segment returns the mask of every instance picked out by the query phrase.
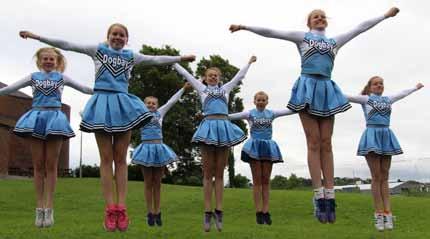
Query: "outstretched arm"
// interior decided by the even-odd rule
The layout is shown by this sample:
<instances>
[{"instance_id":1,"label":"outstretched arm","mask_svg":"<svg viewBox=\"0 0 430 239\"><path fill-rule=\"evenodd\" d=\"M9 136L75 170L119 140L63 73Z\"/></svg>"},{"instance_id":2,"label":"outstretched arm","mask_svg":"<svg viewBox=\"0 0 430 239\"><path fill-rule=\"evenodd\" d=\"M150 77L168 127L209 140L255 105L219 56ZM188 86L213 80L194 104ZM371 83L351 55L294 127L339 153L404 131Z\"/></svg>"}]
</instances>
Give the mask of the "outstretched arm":
<instances>
[{"instance_id":1,"label":"outstretched arm","mask_svg":"<svg viewBox=\"0 0 430 239\"><path fill-rule=\"evenodd\" d=\"M240 30L246 30L265 37L278 39L285 40L293 42L297 44L303 41L304 35L305 37L305 32L301 31L285 31L275 30L267 28L252 26L236 25L234 24L230 26L229 30L233 33Z\"/></svg>"},{"instance_id":2,"label":"outstretched arm","mask_svg":"<svg viewBox=\"0 0 430 239\"><path fill-rule=\"evenodd\" d=\"M186 70L180 65L177 63L176 62L173 66L174 69L181 75L192 85L194 89L196 89L199 93L203 91L206 87L203 83L196 79Z\"/></svg>"},{"instance_id":3,"label":"outstretched arm","mask_svg":"<svg viewBox=\"0 0 430 239\"><path fill-rule=\"evenodd\" d=\"M333 38L336 42L336 46L338 49L351 40L356 37L360 34L368 30L376 25L385 19L390 17L394 17L399 11L399 9L397 8L391 8L387 13L381 16L376 17L363 22L359 25L350 31L340 35L339 35Z\"/></svg>"},{"instance_id":4,"label":"outstretched arm","mask_svg":"<svg viewBox=\"0 0 430 239\"><path fill-rule=\"evenodd\" d=\"M249 60L248 64L243 67L235 76L233 76L235 77L221 87L227 92L230 92L234 87L238 85L240 81L244 78L249 68L252 63L256 62L257 58L254 56L252 56Z\"/></svg>"},{"instance_id":5,"label":"outstretched arm","mask_svg":"<svg viewBox=\"0 0 430 239\"><path fill-rule=\"evenodd\" d=\"M27 86L30 86L31 84L31 75L28 76L10 85L0 89L0 95L5 95L16 91Z\"/></svg>"},{"instance_id":6,"label":"outstretched arm","mask_svg":"<svg viewBox=\"0 0 430 239\"><path fill-rule=\"evenodd\" d=\"M135 62L137 62L135 64L143 63L147 65L151 65L170 64L177 63L183 61L187 61L191 62L195 60L195 56L194 55L176 56L158 56L146 55L139 53L134 53Z\"/></svg>"},{"instance_id":7,"label":"outstretched arm","mask_svg":"<svg viewBox=\"0 0 430 239\"><path fill-rule=\"evenodd\" d=\"M174 94L165 104L161 106L158 110L162 118L164 117L164 116L173 106L181 97L185 91L185 88L189 86L186 85L190 83L186 83L183 87Z\"/></svg>"},{"instance_id":8,"label":"outstretched arm","mask_svg":"<svg viewBox=\"0 0 430 239\"><path fill-rule=\"evenodd\" d=\"M91 57L95 56L97 49L97 45L83 45L72 43L62 40L52 38L48 38L37 35L32 33L28 31L20 31L19 34L22 38L26 39L28 38L38 40L54 47L55 47L68 51L74 51L80 53L85 54Z\"/></svg>"},{"instance_id":9,"label":"outstretched arm","mask_svg":"<svg viewBox=\"0 0 430 239\"><path fill-rule=\"evenodd\" d=\"M345 98L347 98L350 102L355 103L362 104L366 104L369 98L369 96L367 95L357 95L353 96L344 94Z\"/></svg>"},{"instance_id":10,"label":"outstretched arm","mask_svg":"<svg viewBox=\"0 0 430 239\"><path fill-rule=\"evenodd\" d=\"M283 116L291 115L296 113L298 113L289 109L283 109L281 110L272 110L274 114L274 116L275 118Z\"/></svg>"},{"instance_id":11,"label":"outstretched arm","mask_svg":"<svg viewBox=\"0 0 430 239\"><path fill-rule=\"evenodd\" d=\"M249 111L244 111L242 112L230 114L229 113L228 117L230 120L235 120L248 119L249 117Z\"/></svg>"},{"instance_id":12,"label":"outstretched arm","mask_svg":"<svg viewBox=\"0 0 430 239\"><path fill-rule=\"evenodd\" d=\"M88 94L93 94L94 92L93 88L88 87L79 83L79 82L73 80L69 77L64 75L63 74L64 84L73 88L83 93Z\"/></svg>"},{"instance_id":13,"label":"outstretched arm","mask_svg":"<svg viewBox=\"0 0 430 239\"><path fill-rule=\"evenodd\" d=\"M414 88L404 90L398 93L393 95L389 95L388 97L391 101L393 103L399 100L404 98L414 92L425 86L419 82Z\"/></svg>"}]
</instances>

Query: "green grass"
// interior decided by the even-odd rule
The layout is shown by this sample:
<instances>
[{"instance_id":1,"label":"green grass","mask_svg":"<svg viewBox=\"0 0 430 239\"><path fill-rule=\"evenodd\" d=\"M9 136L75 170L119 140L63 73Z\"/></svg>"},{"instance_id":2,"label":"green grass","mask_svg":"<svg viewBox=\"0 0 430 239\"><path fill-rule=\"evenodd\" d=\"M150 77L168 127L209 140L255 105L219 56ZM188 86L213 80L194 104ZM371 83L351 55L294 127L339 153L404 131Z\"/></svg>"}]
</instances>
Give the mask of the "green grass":
<instances>
[{"instance_id":1,"label":"green grass","mask_svg":"<svg viewBox=\"0 0 430 239\"><path fill-rule=\"evenodd\" d=\"M400 238L430 238L430 198L396 196L392 198L394 212L397 217L395 230L390 232L376 232L373 227L372 220L372 203L370 195L337 193L338 209L338 221L333 225L324 225L317 222L312 216L311 191L292 191L272 190L271 195L271 211L274 224L270 226L256 225L252 199L252 191L248 189L226 189L224 197L224 208L225 214L224 229L221 234L213 230L209 233L204 233L202 229L203 208L201 187L191 187L163 185L162 199L163 227L147 227L145 220L145 208L143 188L143 182L129 182L128 209L132 223L126 233L107 233L102 229L103 203L98 179L59 179L55 202L55 227L47 229L39 229L34 226L34 206L35 202L32 180L0 180L0 239L39 238L58 238L63 239L76 238L80 239L101 238L105 239L114 238L256 238L264 239L275 238Z\"/></svg>"}]
</instances>

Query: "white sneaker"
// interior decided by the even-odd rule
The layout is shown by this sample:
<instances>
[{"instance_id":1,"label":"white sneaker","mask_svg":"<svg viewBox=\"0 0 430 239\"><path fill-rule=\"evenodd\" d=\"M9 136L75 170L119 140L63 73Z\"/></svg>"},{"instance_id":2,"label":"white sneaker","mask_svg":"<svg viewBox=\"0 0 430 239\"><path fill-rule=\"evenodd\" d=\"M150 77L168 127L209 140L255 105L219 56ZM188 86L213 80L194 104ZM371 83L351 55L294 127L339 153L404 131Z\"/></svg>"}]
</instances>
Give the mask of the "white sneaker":
<instances>
[{"instance_id":1,"label":"white sneaker","mask_svg":"<svg viewBox=\"0 0 430 239\"><path fill-rule=\"evenodd\" d=\"M35 226L40 228L43 227L44 215L44 209L42 208L36 208L35 213L36 214L35 221Z\"/></svg>"},{"instance_id":2,"label":"white sneaker","mask_svg":"<svg viewBox=\"0 0 430 239\"><path fill-rule=\"evenodd\" d=\"M393 217L391 213L390 214L384 215L384 225L385 229L389 230L393 230L394 226L393 221Z\"/></svg>"},{"instance_id":3,"label":"white sneaker","mask_svg":"<svg viewBox=\"0 0 430 239\"><path fill-rule=\"evenodd\" d=\"M384 215L382 214L375 214L374 217L375 224L374 224L376 229L379 231L383 231L384 229Z\"/></svg>"},{"instance_id":4,"label":"white sneaker","mask_svg":"<svg viewBox=\"0 0 430 239\"><path fill-rule=\"evenodd\" d=\"M54 210L50 208L46 208L44 211L44 214L43 227L49 227L53 226L54 223L54 219L53 214L54 214Z\"/></svg>"}]
</instances>

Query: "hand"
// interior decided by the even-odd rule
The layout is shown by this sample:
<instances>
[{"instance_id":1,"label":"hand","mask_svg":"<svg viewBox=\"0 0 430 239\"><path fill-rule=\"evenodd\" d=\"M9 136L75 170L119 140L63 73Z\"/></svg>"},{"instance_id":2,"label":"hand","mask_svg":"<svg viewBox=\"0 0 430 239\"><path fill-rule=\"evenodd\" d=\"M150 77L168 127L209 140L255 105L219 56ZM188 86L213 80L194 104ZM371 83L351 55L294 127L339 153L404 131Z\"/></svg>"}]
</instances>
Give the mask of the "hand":
<instances>
[{"instance_id":1,"label":"hand","mask_svg":"<svg viewBox=\"0 0 430 239\"><path fill-rule=\"evenodd\" d=\"M388 12L384 14L386 18L391 17L393 17L397 15L400 10L398 10L400 9L396 7L392 7L392 8L388 10Z\"/></svg>"},{"instance_id":2,"label":"hand","mask_svg":"<svg viewBox=\"0 0 430 239\"><path fill-rule=\"evenodd\" d=\"M416 86L416 87L418 90L424 87L425 86L421 83L418 83Z\"/></svg>"},{"instance_id":3,"label":"hand","mask_svg":"<svg viewBox=\"0 0 430 239\"><path fill-rule=\"evenodd\" d=\"M193 62L196 58L195 55L183 55L185 56L181 56L181 61Z\"/></svg>"},{"instance_id":4,"label":"hand","mask_svg":"<svg viewBox=\"0 0 430 239\"><path fill-rule=\"evenodd\" d=\"M189 90L193 88L191 84L188 82L186 82L183 87L185 91L186 90Z\"/></svg>"},{"instance_id":5,"label":"hand","mask_svg":"<svg viewBox=\"0 0 430 239\"><path fill-rule=\"evenodd\" d=\"M250 58L248 63L251 64L255 62L256 62L257 58L256 56L253 56Z\"/></svg>"},{"instance_id":6,"label":"hand","mask_svg":"<svg viewBox=\"0 0 430 239\"><path fill-rule=\"evenodd\" d=\"M231 32L232 33L233 33L240 30L244 29L243 26L239 25L231 24L233 25L230 25L229 29Z\"/></svg>"},{"instance_id":7,"label":"hand","mask_svg":"<svg viewBox=\"0 0 430 239\"><path fill-rule=\"evenodd\" d=\"M199 121L203 120L204 118L204 114L203 116L202 112L197 112L195 115L195 119Z\"/></svg>"},{"instance_id":8,"label":"hand","mask_svg":"<svg viewBox=\"0 0 430 239\"><path fill-rule=\"evenodd\" d=\"M39 36L28 31L20 31L19 34L21 38L26 39L28 38L33 39L37 39L37 40L41 38Z\"/></svg>"}]
</instances>

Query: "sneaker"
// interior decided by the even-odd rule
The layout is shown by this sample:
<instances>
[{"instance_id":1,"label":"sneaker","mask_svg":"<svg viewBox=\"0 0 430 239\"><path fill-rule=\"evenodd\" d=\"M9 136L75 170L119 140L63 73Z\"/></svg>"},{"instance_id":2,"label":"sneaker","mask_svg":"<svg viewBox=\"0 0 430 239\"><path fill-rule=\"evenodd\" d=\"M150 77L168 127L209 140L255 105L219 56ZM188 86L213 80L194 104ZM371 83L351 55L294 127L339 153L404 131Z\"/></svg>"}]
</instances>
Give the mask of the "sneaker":
<instances>
[{"instance_id":1,"label":"sneaker","mask_svg":"<svg viewBox=\"0 0 430 239\"><path fill-rule=\"evenodd\" d=\"M50 208L46 208L45 210L44 208L44 216L43 223L43 227L49 227L53 226L54 222L54 216L53 218L54 210Z\"/></svg>"},{"instance_id":2,"label":"sneaker","mask_svg":"<svg viewBox=\"0 0 430 239\"><path fill-rule=\"evenodd\" d=\"M42 208L36 208L35 211L35 226L40 228L43 227L44 213L44 209Z\"/></svg>"},{"instance_id":3,"label":"sneaker","mask_svg":"<svg viewBox=\"0 0 430 239\"><path fill-rule=\"evenodd\" d=\"M394 227L393 220L394 219L391 213L389 214L385 214L384 217L384 228L388 230L393 230Z\"/></svg>"},{"instance_id":4,"label":"sneaker","mask_svg":"<svg viewBox=\"0 0 430 239\"><path fill-rule=\"evenodd\" d=\"M375 213L374 218L374 222L375 228L379 231L384 231L384 218L383 214Z\"/></svg>"},{"instance_id":5,"label":"sneaker","mask_svg":"<svg viewBox=\"0 0 430 239\"><path fill-rule=\"evenodd\" d=\"M256 223L259 224L264 224L263 215L264 214L260 211L261 212L256 212Z\"/></svg>"},{"instance_id":6,"label":"sneaker","mask_svg":"<svg viewBox=\"0 0 430 239\"><path fill-rule=\"evenodd\" d=\"M154 214L153 214L149 212L148 214L147 212L147 222L148 226L152 226L150 227L154 226L155 223L154 218Z\"/></svg>"},{"instance_id":7,"label":"sneaker","mask_svg":"<svg viewBox=\"0 0 430 239\"><path fill-rule=\"evenodd\" d=\"M218 231L222 231L222 229L223 223L222 225L223 217L223 212L220 210L215 209L215 213L213 213L213 214L215 221L215 225Z\"/></svg>"},{"instance_id":8,"label":"sneaker","mask_svg":"<svg viewBox=\"0 0 430 239\"><path fill-rule=\"evenodd\" d=\"M335 213L336 204L335 199L326 199L326 211L327 219L328 223L332 223L331 224L335 223L336 219L336 211Z\"/></svg>"},{"instance_id":9,"label":"sneaker","mask_svg":"<svg viewBox=\"0 0 430 239\"><path fill-rule=\"evenodd\" d=\"M213 212L209 211L211 212L205 212L204 217L204 225L203 223L204 230L205 232L209 232L211 228L211 224L212 224L211 220L213 216Z\"/></svg>"},{"instance_id":10,"label":"sneaker","mask_svg":"<svg viewBox=\"0 0 430 239\"><path fill-rule=\"evenodd\" d=\"M271 225L272 223L271 216L269 212L265 212L267 213L263 213L263 218L264 224Z\"/></svg>"},{"instance_id":11,"label":"sneaker","mask_svg":"<svg viewBox=\"0 0 430 239\"><path fill-rule=\"evenodd\" d=\"M129 224L129 219L127 214L127 210L125 206L123 205L117 205L116 211L117 213L117 228L122 232L127 231Z\"/></svg>"},{"instance_id":12,"label":"sneaker","mask_svg":"<svg viewBox=\"0 0 430 239\"><path fill-rule=\"evenodd\" d=\"M105 212L104 225L104 229L109 232L114 232L117 228L117 215L116 208L114 205L110 205L106 207Z\"/></svg>"},{"instance_id":13,"label":"sneaker","mask_svg":"<svg viewBox=\"0 0 430 239\"><path fill-rule=\"evenodd\" d=\"M319 222L323 223L327 223L326 203L326 202L325 198L315 199L314 197L314 206L315 210L314 211L314 215L318 220Z\"/></svg>"},{"instance_id":14,"label":"sneaker","mask_svg":"<svg viewBox=\"0 0 430 239\"><path fill-rule=\"evenodd\" d=\"M160 211L159 213L154 215L155 222L157 226L162 226L161 213Z\"/></svg>"}]
</instances>

